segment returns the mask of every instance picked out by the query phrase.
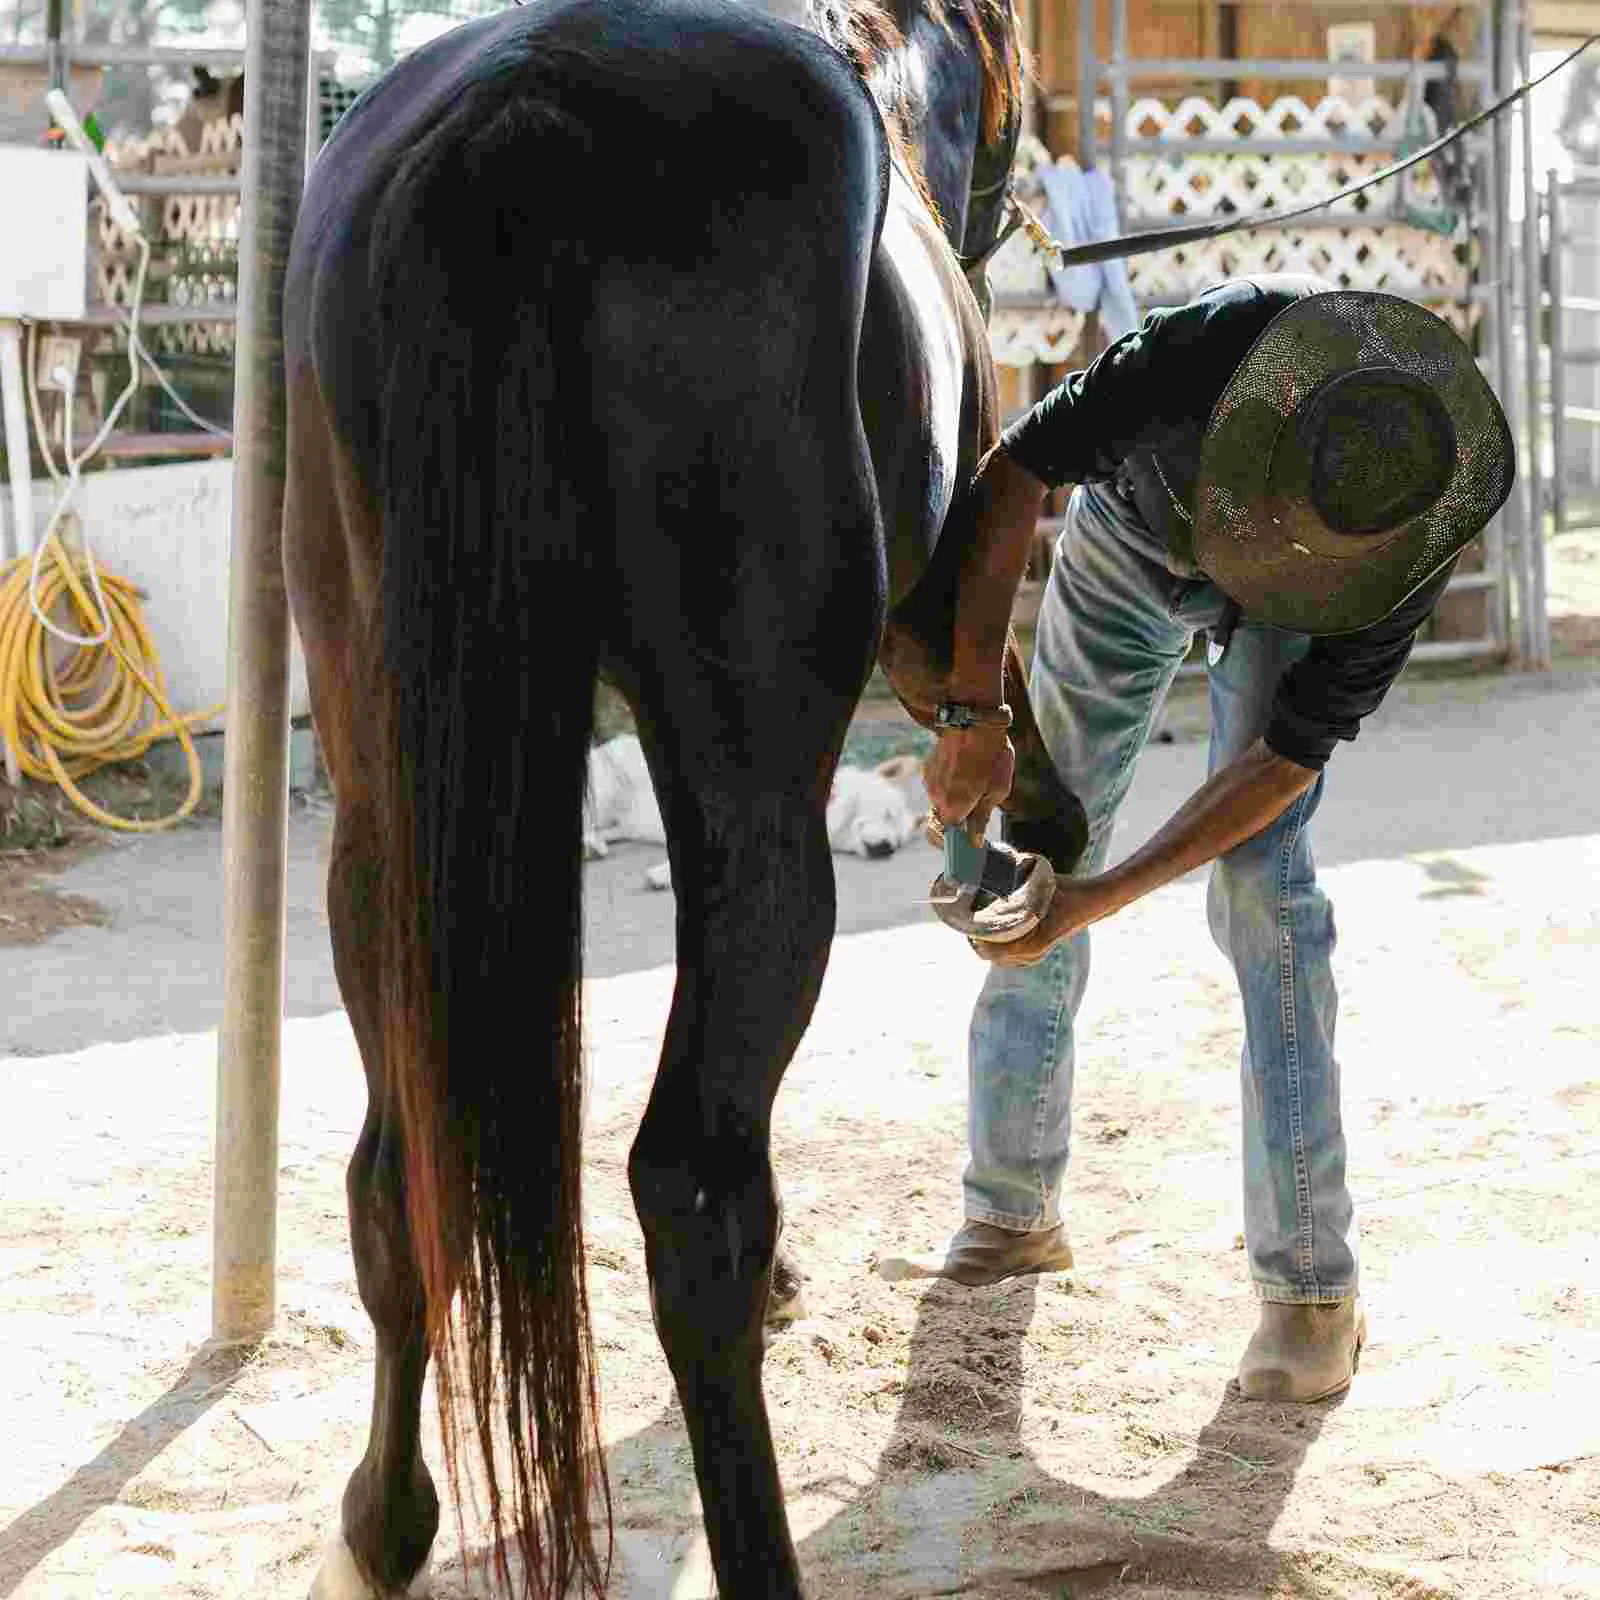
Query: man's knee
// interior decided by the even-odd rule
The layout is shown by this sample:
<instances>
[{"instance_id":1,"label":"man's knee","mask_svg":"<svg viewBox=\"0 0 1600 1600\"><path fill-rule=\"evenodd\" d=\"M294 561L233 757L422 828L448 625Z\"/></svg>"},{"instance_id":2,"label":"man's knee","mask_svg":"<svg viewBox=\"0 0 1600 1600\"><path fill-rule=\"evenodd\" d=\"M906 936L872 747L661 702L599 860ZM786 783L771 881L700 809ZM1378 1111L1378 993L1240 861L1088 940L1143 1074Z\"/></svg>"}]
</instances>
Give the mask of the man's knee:
<instances>
[{"instance_id":1,"label":"man's knee","mask_svg":"<svg viewBox=\"0 0 1600 1600\"><path fill-rule=\"evenodd\" d=\"M1216 860L1212 867L1207 894L1208 921L1214 941L1221 952L1237 965L1275 954L1283 913L1283 903L1279 852L1257 849L1258 840L1252 840Z\"/></svg>"}]
</instances>

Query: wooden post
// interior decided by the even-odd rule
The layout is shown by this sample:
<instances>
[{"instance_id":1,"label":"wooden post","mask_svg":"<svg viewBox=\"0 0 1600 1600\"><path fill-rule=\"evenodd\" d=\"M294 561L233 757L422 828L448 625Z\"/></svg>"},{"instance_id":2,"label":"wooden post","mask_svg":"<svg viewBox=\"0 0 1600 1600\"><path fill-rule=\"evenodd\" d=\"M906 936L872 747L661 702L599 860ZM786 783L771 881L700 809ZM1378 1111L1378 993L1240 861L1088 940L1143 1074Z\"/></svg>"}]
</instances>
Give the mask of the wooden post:
<instances>
[{"instance_id":1,"label":"wooden post","mask_svg":"<svg viewBox=\"0 0 1600 1600\"><path fill-rule=\"evenodd\" d=\"M224 782L224 980L217 1083L213 1272L213 1338L223 1343L256 1339L270 1329L275 1315L275 1246L287 836L290 630L281 559L286 397L282 336L282 282L305 170L309 0L247 0L245 129L236 354L235 455Z\"/></svg>"}]
</instances>

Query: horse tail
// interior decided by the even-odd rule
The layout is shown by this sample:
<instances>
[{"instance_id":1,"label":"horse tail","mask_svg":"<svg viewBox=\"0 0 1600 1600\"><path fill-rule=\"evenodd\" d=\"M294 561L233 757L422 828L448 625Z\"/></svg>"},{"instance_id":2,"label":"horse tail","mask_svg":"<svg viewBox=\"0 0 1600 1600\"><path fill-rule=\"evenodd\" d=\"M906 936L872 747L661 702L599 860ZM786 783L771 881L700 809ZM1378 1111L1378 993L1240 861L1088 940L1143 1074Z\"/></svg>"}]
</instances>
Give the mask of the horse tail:
<instances>
[{"instance_id":1,"label":"horse tail","mask_svg":"<svg viewBox=\"0 0 1600 1600\"><path fill-rule=\"evenodd\" d=\"M384 1045L389 1103L403 1142L405 1195L457 1518L465 1523L461 1446L474 1444L498 1572L509 1583L508 1521L531 1589L550 1594L603 1586L610 1556L598 1554L587 1511L596 1482L611 1514L599 1438L581 1224L581 822L597 660L597 579L572 428L574 362L561 321L585 290L573 253L582 227L557 227L567 196L551 190L550 173L589 171L586 133L547 96L499 80L469 91L405 154L374 213L368 263L382 391L373 448L382 511L386 841Z\"/></svg>"}]
</instances>

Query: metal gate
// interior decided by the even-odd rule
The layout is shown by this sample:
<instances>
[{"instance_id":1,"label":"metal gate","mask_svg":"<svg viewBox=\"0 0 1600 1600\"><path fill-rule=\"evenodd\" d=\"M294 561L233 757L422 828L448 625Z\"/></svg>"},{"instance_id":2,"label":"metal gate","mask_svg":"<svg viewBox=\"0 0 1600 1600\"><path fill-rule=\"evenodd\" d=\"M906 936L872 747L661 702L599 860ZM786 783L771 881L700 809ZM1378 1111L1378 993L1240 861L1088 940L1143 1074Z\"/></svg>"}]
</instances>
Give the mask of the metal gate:
<instances>
[{"instance_id":1,"label":"metal gate","mask_svg":"<svg viewBox=\"0 0 1600 1600\"><path fill-rule=\"evenodd\" d=\"M1551 446L1546 490L1556 532L1600 523L1600 169L1562 181L1555 172L1548 175L1545 202L1548 295L1548 404Z\"/></svg>"},{"instance_id":2,"label":"metal gate","mask_svg":"<svg viewBox=\"0 0 1600 1600\"><path fill-rule=\"evenodd\" d=\"M1511 232L1498 197L1505 192L1505 141L1486 132L1469 140L1479 252L1475 272L1462 263L1449 298L1427 287L1450 273L1448 244L1407 224L1398 183L1387 184L1370 206L1333 208L1310 226L1261 230L1248 248L1234 242L1208 266L1214 273L1278 264L1309 268L1353 287L1380 287L1428 302L1477 345L1481 365L1503 400L1514 386L1507 343L1500 336L1510 314ZM1140 194L1136 176L1139 159L1152 166L1186 145L1215 146L1214 138L1185 139L1183 129L1162 129L1157 138L1140 137L1130 114L1131 88L1141 77L1285 80L1348 77L1357 69L1333 60L1138 60L1128 54L1128 0L1110 0L1111 60L1092 60L1093 27L1081 27L1079 115L1085 146L1108 161L1125 228L1168 223ZM1484 535L1482 557L1466 557L1447 591L1451 597L1488 590L1488 602L1455 602L1467 615L1467 636L1419 642L1417 660L1506 655L1511 617L1506 576L1525 528L1515 513L1496 518ZM1399 107L1374 136L1358 118L1318 126L1313 115L1289 139L1265 129L1239 157L1267 168L1309 157L1336 187L1340 163L1381 165L1400 153L1404 122ZM1495 96L1515 80L1517 58L1506 0L1482 0L1475 57L1460 62L1459 79ZM1446 70L1440 65L1397 61L1362 62L1358 74L1373 82L1406 83L1411 94ZM1110 90L1110 125L1102 130L1092 110L1098 83Z\"/></svg>"}]
</instances>

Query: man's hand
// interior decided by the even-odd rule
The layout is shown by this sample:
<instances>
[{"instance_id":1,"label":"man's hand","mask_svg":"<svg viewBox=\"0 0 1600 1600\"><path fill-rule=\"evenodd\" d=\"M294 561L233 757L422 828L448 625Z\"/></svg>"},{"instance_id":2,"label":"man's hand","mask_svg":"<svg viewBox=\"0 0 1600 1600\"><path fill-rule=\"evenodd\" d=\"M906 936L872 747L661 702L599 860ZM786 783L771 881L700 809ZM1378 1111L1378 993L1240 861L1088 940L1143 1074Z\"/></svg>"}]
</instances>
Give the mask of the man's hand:
<instances>
[{"instance_id":1,"label":"man's hand","mask_svg":"<svg viewBox=\"0 0 1600 1600\"><path fill-rule=\"evenodd\" d=\"M947 730L940 735L936 747L924 763L923 774L934 816L947 827L962 825L975 841L983 838L991 815L1010 793L1016 757L1005 728L995 725Z\"/></svg>"},{"instance_id":2,"label":"man's hand","mask_svg":"<svg viewBox=\"0 0 1600 1600\"><path fill-rule=\"evenodd\" d=\"M974 938L968 941L980 957L995 966L1014 968L1026 967L1039 961L1057 944L1094 922L1112 914L1121 904L1114 885L1105 876L1079 879L1058 877L1050 907L1038 927L1026 936L1008 943L998 943Z\"/></svg>"},{"instance_id":3,"label":"man's hand","mask_svg":"<svg viewBox=\"0 0 1600 1600\"><path fill-rule=\"evenodd\" d=\"M1260 739L1211 776L1146 845L1115 867L1092 878L1059 878L1049 911L1034 933L1008 944L971 940L979 956L999 966L1026 966L1040 959L1054 944L1192 870L1211 861L1266 828L1316 782L1319 774L1277 755Z\"/></svg>"}]
</instances>

